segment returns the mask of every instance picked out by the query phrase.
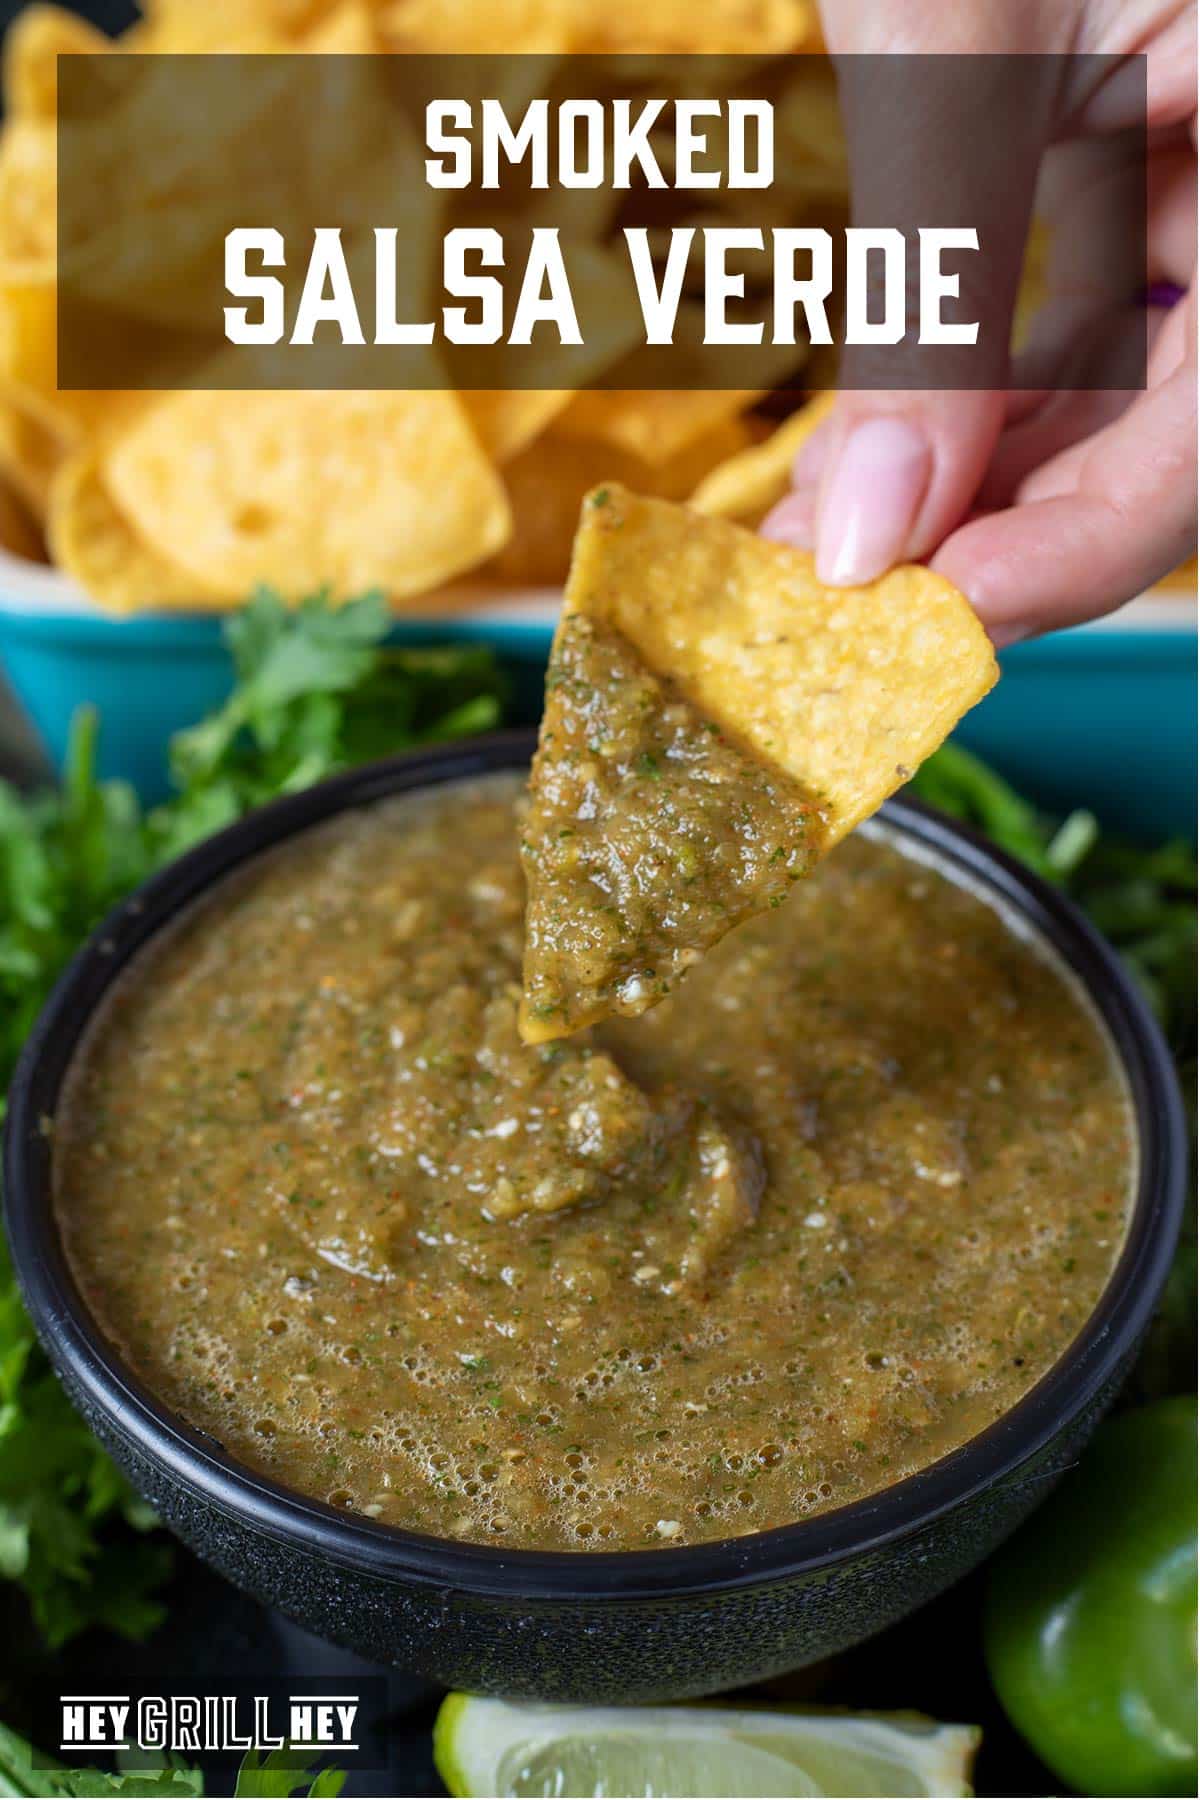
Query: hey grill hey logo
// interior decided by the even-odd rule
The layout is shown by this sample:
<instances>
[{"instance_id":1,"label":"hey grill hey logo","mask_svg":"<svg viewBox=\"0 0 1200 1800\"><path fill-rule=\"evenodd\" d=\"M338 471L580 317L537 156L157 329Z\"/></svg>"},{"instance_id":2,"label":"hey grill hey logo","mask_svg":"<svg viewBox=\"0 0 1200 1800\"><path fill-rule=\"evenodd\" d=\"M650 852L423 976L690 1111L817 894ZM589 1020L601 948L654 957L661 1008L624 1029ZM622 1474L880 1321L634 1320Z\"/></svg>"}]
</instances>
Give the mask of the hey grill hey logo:
<instances>
[{"instance_id":1,"label":"hey grill hey logo","mask_svg":"<svg viewBox=\"0 0 1200 1800\"><path fill-rule=\"evenodd\" d=\"M318 1752L357 1750L356 1731L360 1702L356 1694L299 1693L285 1695L167 1695L77 1694L61 1696L60 1752L71 1753L141 1749L195 1755L203 1752L289 1749Z\"/></svg>"}]
</instances>

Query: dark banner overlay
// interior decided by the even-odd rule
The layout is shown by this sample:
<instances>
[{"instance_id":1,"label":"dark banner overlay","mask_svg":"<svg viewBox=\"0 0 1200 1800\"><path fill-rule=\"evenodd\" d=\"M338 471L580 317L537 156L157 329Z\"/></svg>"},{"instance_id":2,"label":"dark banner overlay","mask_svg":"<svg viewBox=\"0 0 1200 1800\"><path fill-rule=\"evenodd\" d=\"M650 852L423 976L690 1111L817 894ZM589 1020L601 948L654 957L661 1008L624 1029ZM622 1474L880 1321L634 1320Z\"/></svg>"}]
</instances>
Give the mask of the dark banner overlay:
<instances>
[{"instance_id":1,"label":"dark banner overlay","mask_svg":"<svg viewBox=\"0 0 1200 1800\"><path fill-rule=\"evenodd\" d=\"M1097 57L581 57L235 55L112 57L60 58L58 133L58 382L65 389L767 389L1046 386L1132 390L1145 385L1145 60ZM1043 152L1070 98L1103 90L1121 127L1087 144Z\"/></svg>"}]
</instances>

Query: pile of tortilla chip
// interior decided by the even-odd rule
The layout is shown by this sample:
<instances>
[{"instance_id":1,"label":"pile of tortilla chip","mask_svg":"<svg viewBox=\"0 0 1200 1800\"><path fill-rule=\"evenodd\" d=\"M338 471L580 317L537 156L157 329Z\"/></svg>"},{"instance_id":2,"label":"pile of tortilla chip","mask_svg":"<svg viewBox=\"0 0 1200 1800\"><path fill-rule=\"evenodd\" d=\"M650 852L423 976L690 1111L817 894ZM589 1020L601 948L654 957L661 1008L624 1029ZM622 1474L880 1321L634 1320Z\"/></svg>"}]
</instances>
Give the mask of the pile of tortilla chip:
<instances>
[{"instance_id":1,"label":"pile of tortilla chip","mask_svg":"<svg viewBox=\"0 0 1200 1800\"><path fill-rule=\"evenodd\" d=\"M705 8L670 0L645 9L580 0L203 0L144 0L144 19L113 41L61 6L33 4L18 14L3 42L4 121L0 152L0 541L12 554L50 559L108 610L219 609L238 603L258 580L291 597L324 585L336 593L378 586L399 610L450 602L465 580L472 595L561 582L582 495L602 478L753 523L785 489L790 461L814 417L794 376L805 352L793 353L786 396L742 389L654 391L618 385L630 345L611 332L605 391L552 386L536 391L219 391L199 378L168 392L59 391L56 355L56 107L58 54L206 53L228 51L536 53L544 75L573 53L743 53L759 59L821 49L814 0L713 0ZM847 182L832 70L821 55L803 59L814 100L787 158L797 218L844 218ZM103 196L105 258L158 256L144 221L118 197ZM167 155L146 170L141 205L169 214L172 180L220 186L220 145L209 144L205 169L179 170ZM611 197L582 195L577 225L599 267L616 229ZM369 132L361 131L364 193L377 178ZM533 208L537 196L516 194L512 204Z\"/></svg>"},{"instance_id":2,"label":"pile of tortilla chip","mask_svg":"<svg viewBox=\"0 0 1200 1800\"><path fill-rule=\"evenodd\" d=\"M378 115L380 59L428 53L503 55L513 99L570 92L578 54L615 57L659 88L690 92L687 52L712 58L705 79L736 95L739 83L775 83L777 158L771 218L838 229L848 221L848 168L833 67L822 51L815 0L662 0L650 7L596 0L143 0L144 18L114 41L59 5L29 4L3 37L4 124L0 132L0 544L16 555L50 559L109 611L228 608L260 581L291 597L323 586L336 595L376 586L398 610L423 610L563 581L582 494L603 480L753 526L786 490L792 458L827 406L831 352L800 345L754 366L761 387L712 387L710 351L668 391L650 388L639 321L614 299L619 197L601 188L571 196L570 249L587 267L576 287L591 358L565 382L549 353L542 387L484 389L462 363L421 391L225 389L214 309L194 278L233 221L278 215L272 144L302 143L304 168L359 209L350 231L403 209L407 267L424 269L448 224L477 221L478 194L432 196L414 169L420 148ZM106 120L96 121L95 158L86 157L90 268L122 341L141 344L150 328L209 329L185 382L168 374L145 392L58 388L57 58L82 53L111 61L114 92L154 93L156 68L141 57L268 51L322 55L287 55L266 99L226 106L227 120L176 121L169 74L160 89L160 133L125 185L114 174ZM747 198L721 189L652 196L665 224L721 222ZM547 200L510 170L493 203L520 230L534 225ZM354 82L372 97L306 109L285 84L310 78ZM690 270L679 315L702 338L703 305ZM144 302L140 315L125 314L112 293ZM669 133L655 147L665 167L674 145ZM64 206L65 255L76 250ZM316 110L338 124L321 136Z\"/></svg>"}]
</instances>

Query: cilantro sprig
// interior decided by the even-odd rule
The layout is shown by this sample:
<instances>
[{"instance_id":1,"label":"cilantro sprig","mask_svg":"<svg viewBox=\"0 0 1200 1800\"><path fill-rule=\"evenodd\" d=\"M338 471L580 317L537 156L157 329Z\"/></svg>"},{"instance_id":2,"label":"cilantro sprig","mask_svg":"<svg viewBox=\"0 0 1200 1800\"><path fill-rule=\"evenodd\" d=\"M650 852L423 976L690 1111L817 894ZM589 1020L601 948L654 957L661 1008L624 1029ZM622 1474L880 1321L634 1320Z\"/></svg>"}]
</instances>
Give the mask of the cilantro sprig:
<instances>
[{"instance_id":1,"label":"cilantro sprig","mask_svg":"<svg viewBox=\"0 0 1200 1800\"><path fill-rule=\"evenodd\" d=\"M922 766L910 786L922 800L975 827L1044 878L1064 888L1084 907L1100 931L1121 951L1162 1022L1178 1058L1194 1057L1196 1045L1197 859L1193 846L1179 839L1150 850L1101 831L1094 815L1080 808L1061 821L1048 818L977 757L956 744L946 743Z\"/></svg>"}]
</instances>

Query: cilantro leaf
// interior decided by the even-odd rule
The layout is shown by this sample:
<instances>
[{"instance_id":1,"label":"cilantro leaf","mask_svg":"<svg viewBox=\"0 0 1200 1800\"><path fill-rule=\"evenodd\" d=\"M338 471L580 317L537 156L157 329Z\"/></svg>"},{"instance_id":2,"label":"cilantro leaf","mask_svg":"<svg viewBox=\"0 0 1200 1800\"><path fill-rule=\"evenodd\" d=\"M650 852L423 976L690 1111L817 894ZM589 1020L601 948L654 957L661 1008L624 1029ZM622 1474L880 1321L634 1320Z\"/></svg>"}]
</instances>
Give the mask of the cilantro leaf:
<instances>
[{"instance_id":1,"label":"cilantro leaf","mask_svg":"<svg viewBox=\"0 0 1200 1800\"><path fill-rule=\"evenodd\" d=\"M309 1753L285 1748L272 1750L264 1756L254 1749L247 1751L240 1767L235 1788L236 1800L289 1800L290 1796L302 1791L313 1800L336 1800L346 1780L345 1772L329 1767L314 1775Z\"/></svg>"}]
</instances>

